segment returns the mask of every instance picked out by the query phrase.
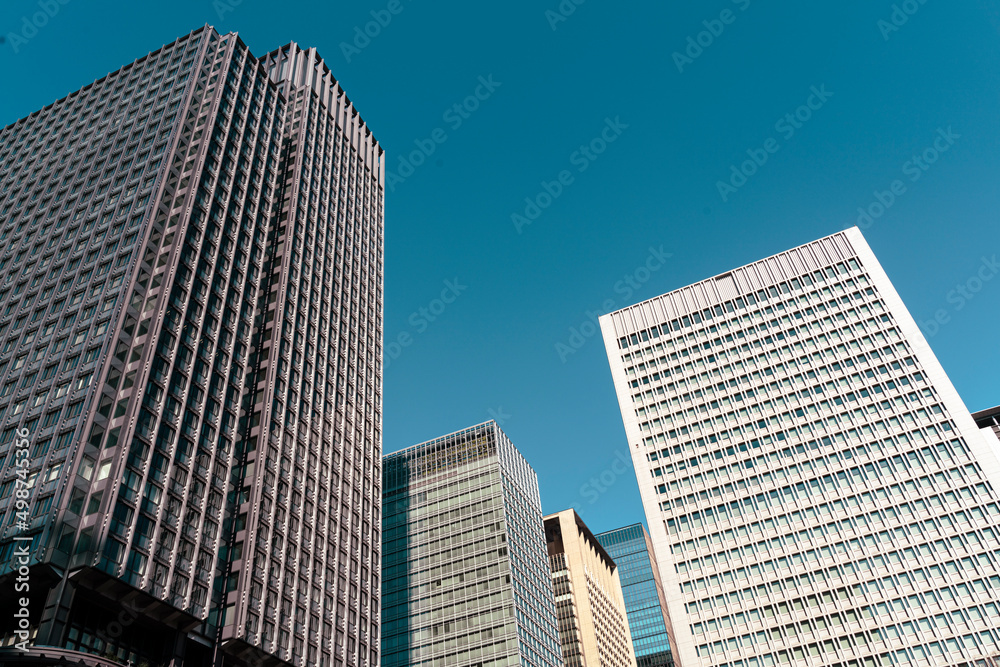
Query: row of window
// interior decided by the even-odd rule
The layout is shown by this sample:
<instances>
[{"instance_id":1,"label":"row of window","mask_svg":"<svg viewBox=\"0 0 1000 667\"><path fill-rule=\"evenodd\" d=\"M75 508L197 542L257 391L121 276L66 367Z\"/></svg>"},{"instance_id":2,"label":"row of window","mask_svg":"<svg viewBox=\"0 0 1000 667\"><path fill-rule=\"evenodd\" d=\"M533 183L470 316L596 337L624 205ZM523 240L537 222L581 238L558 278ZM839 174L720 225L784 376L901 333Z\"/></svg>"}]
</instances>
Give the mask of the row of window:
<instances>
[{"instance_id":1,"label":"row of window","mask_svg":"<svg viewBox=\"0 0 1000 667\"><path fill-rule=\"evenodd\" d=\"M769 302L773 308L772 300L813 285L836 279L837 275L846 275L852 270L861 271L860 263L853 257L844 262L839 262L832 266L821 268L775 285L726 301L719 305L691 313L624 337L619 340L619 346L624 349L657 339L662 335L669 341L675 340L667 335L672 332L681 332L692 327L703 330L711 330L711 326L702 327L696 326L704 323L708 323L718 317L726 318L728 314L761 303ZM763 314L769 314L766 307ZM830 294L824 289L823 295Z\"/></svg>"},{"instance_id":2,"label":"row of window","mask_svg":"<svg viewBox=\"0 0 1000 667\"><path fill-rule=\"evenodd\" d=\"M738 517L745 516L749 517L757 511L767 515L770 510L787 512L790 508L815 509L812 497L824 500L840 496L846 504L857 506L865 501L859 495L846 495L852 492L866 488L866 481L873 490L886 479L904 481L912 475L921 474L933 474L937 470L954 464L946 448L939 455L933 448L927 447L920 451L927 454L925 459L913 452L886 458L840 470L834 474L829 474L806 481L775 488L771 490L711 507L706 507L686 514L676 514L667 522L668 528L675 525L679 531L691 525L698 527L706 523L712 523L721 518L738 521ZM935 495L925 498L930 507L940 507L944 500ZM985 496L976 500L981 502L992 500L989 489L984 486ZM956 479L955 475L945 468L942 480ZM967 473L979 477L974 467Z\"/></svg>"},{"instance_id":3,"label":"row of window","mask_svg":"<svg viewBox=\"0 0 1000 667\"><path fill-rule=\"evenodd\" d=\"M642 406L635 413L644 415L654 407L666 407L668 400L646 402L655 396L674 395L668 402L677 405L706 397L710 400L685 412L690 417L695 417L697 413L738 407L738 403L746 399L749 407L750 399L763 395L757 410L772 410L783 401L808 398L811 392L801 387L820 379L819 387L843 385L845 377L861 383L861 364L870 366L864 373L865 381L875 379L875 364L882 360L882 355L899 358L877 367L878 374L889 374L900 371L903 364L913 366L916 362L910 357L902 357L908 347L902 342L880 348L882 353L871 344L876 340L880 346L887 340L899 340L900 336L896 328L889 328L884 332L878 331L872 336L866 334L864 344L870 352L850 357L846 349L860 349L863 345L855 341L833 345L833 341L844 339L840 331L831 331L803 342L803 348L819 350L800 358L809 358L809 367L804 372L792 374L800 364L792 358L785 361L775 359L753 371L738 377L730 373L728 379L724 379L722 371L709 365L708 370L673 383L655 387L655 392L643 392L632 397ZM675 389L682 389L694 384L699 387L690 393L680 394ZM745 371L758 366L752 361L742 362ZM661 379L657 372L642 380L655 382ZM678 414L680 428L685 426L682 414ZM831 361L824 365L821 359L825 356ZM844 368L857 368L857 372L851 373ZM778 376L781 381L766 379ZM840 382L829 380L839 376Z\"/></svg>"},{"instance_id":4,"label":"row of window","mask_svg":"<svg viewBox=\"0 0 1000 667\"><path fill-rule=\"evenodd\" d=\"M988 493L984 483L955 490L949 485L947 491L932 501L917 496L916 485L906 484L878 489L867 495L854 496L850 499L834 501L816 508L816 516L830 515L842 516L851 508L862 506L867 507L877 503L879 515L886 514L882 521L893 520L899 517L911 518L928 515L931 507L957 507L959 496L969 503L977 495ZM731 561L738 562L743 559L752 560L752 555L758 553L764 554L788 551L790 555L799 548L799 542L812 547L810 535L804 530L774 537L755 543L751 543L729 549L715 550L701 557L675 563L675 570L679 573L696 572L704 568L723 567ZM817 549L823 557L844 548L844 543L836 543ZM989 526L982 526L981 531L987 540L1000 539L1000 534ZM891 497L904 498L903 489L910 494L909 501L887 506L885 502ZM825 540L819 539L829 534L833 529L829 528L817 535L817 545ZM860 546L856 540L851 540L851 551L856 553ZM930 477L924 477L925 482L930 486ZM850 518L840 519L850 525ZM683 549L679 548L672 553L681 553Z\"/></svg>"},{"instance_id":5,"label":"row of window","mask_svg":"<svg viewBox=\"0 0 1000 667\"><path fill-rule=\"evenodd\" d=\"M640 373L662 367L667 376L704 367L706 362L734 359L733 367L740 370L739 361L755 362L776 359L802 351L806 344L801 342L776 345L755 355L752 349L763 349L758 343L772 331L787 332L813 331L823 333L842 326L833 321L846 322L849 314L854 322L867 320L873 311L884 312L884 305L881 301L868 299L871 306L863 304L851 307L851 300L861 301L874 296L873 288L866 288L863 294L859 292L823 303L817 303L804 296L794 298L786 304L775 304L778 311L788 310L791 314L770 320L770 326L766 323L752 324L760 321L760 313L745 315L733 321L731 326L725 323L687 334L678 339L677 345L667 340L626 356L622 360L641 362L625 369L626 375L633 377ZM668 363L690 358L692 360L672 367ZM859 280L867 284L868 276L860 275ZM837 284L836 288L843 294L843 284ZM685 348L677 346L685 342L690 344ZM793 320L807 320L796 325ZM677 347L677 352L666 353ZM713 340L709 336L719 333ZM847 281L853 286L853 278ZM656 353L665 352L657 358ZM732 329L733 333L722 333Z\"/></svg>"},{"instance_id":6,"label":"row of window","mask_svg":"<svg viewBox=\"0 0 1000 667\"><path fill-rule=\"evenodd\" d=\"M755 344L768 336L769 328L762 324L722 336L680 351L660 356L626 369L626 374L639 379L633 382L634 388L638 383L647 384L649 379L664 379L675 376L689 377L693 370L707 367L722 362L730 362L720 367L728 376L755 367L766 367L768 362L774 362L803 351L811 342L808 332L826 333L837 327L846 333L844 324L837 325L833 321L858 323L868 321L872 312L881 313L886 309L880 301L869 301L870 305L860 305L841 310L831 303L829 311L834 314L823 318L815 314L811 307L784 317L775 327L780 327L781 341L804 335L803 341L791 342L754 354L752 350L759 347ZM800 358L799 363L807 365L810 360L817 361L821 356L807 354ZM843 357L848 345L842 345L837 348ZM866 297L857 292L854 298L860 300ZM790 362L784 365L794 370L795 364ZM656 371L657 378L649 375L649 371ZM796 324L793 320L807 320ZM681 362L671 367L670 362ZM657 344L652 350L659 351ZM737 341L747 339L742 343Z\"/></svg>"},{"instance_id":7,"label":"row of window","mask_svg":"<svg viewBox=\"0 0 1000 667\"><path fill-rule=\"evenodd\" d=\"M800 419L824 409L831 409L831 401L827 400L809 403L810 392L800 393L801 388L819 378L825 382L847 368L855 368L869 380L875 380L876 374L883 375L901 371L903 365L913 367L916 363L912 357L900 356L897 361L891 359L895 352L907 355L907 345L901 342L884 349L883 355L877 351L846 358L831 347L823 353L814 353L813 364L820 363L823 355L832 361L829 365L820 365L814 370L792 376L791 381L799 388L785 395L755 403L749 400L757 394L753 390L739 392L732 397L723 395L702 405L681 410L672 414L666 414L666 408L681 406L681 400L674 398L636 410L638 417L656 417L639 424L641 429L678 427L676 433L683 434L699 427L709 427L740 417L744 422L753 419L753 415L780 415L781 419L788 421L792 415ZM842 397L835 397L832 403L839 406L849 401L855 402L867 396L852 392ZM738 381L724 383L735 388L739 386ZM891 406L884 406L884 410L890 410ZM712 414L707 418L700 415ZM858 381L853 375L846 375Z\"/></svg>"},{"instance_id":8,"label":"row of window","mask_svg":"<svg viewBox=\"0 0 1000 667\"><path fill-rule=\"evenodd\" d=\"M938 443L954 434L954 427L950 421L941 421L936 425L931 423L904 431L903 421L893 417L886 419L879 419L853 426L853 420L845 420L845 425L831 420L829 431L824 420L823 426L814 427L806 425L779 432L773 435L768 434L729 446L724 445L727 438L723 438L723 447L711 453L682 459L675 463L662 464L658 469L662 475L678 474L689 469L697 469L705 480L725 479L733 475L738 476L758 465L779 463L783 451L819 449L830 447L845 448L856 447L857 443L883 441L892 434L899 434L915 445ZM772 450L767 454L745 457L741 454L755 449ZM921 375L918 381L915 374L913 382L907 380L906 387L916 382L918 389L924 384L925 378ZM740 457L740 460L719 465L714 462L727 457ZM821 437L798 444L790 444L815 434ZM666 484L680 479L666 481L662 492L666 492ZM655 462L659 459L650 454L649 459ZM910 425L916 423L914 419L905 422ZM696 476L689 473L689 480ZM782 447L780 451L774 451L776 447ZM651 476L660 477L651 471ZM782 445L789 441L788 447ZM839 426L842 430L833 430Z\"/></svg>"},{"instance_id":9,"label":"row of window","mask_svg":"<svg viewBox=\"0 0 1000 667\"><path fill-rule=\"evenodd\" d=\"M887 416L889 408L893 406L901 412L916 407L917 415L923 422L929 419L930 414L941 415L944 409L934 402L936 397L932 388L925 388L878 402L839 415L840 419L847 422L853 417L859 424L864 422L866 413L876 418ZM742 467L749 469L766 462L773 466L779 466L773 472L767 471L762 474L763 481L769 484L771 475L786 471L786 476L797 473L808 474L818 464L822 467L824 457L811 461L801 457L809 451L819 449L823 446L822 439L806 442L754 457L754 465ZM909 445L912 436L901 431L898 435L899 442L895 442L892 435L885 439L872 441L870 445L864 442L860 443L843 455L845 458L871 456L872 452L879 452L886 448L897 448L902 444ZM672 492L705 482L712 483L724 469L734 467L730 465L721 467L718 474L715 470L698 473L670 481L667 486ZM647 454L649 461L655 461L672 453L676 455L694 450L693 444L686 443ZM830 401L825 399L817 404L817 412L824 415L824 425L828 417L835 416L837 401L842 400L839 396ZM783 458L793 457L801 463L783 466ZM662 468L652 470L654 476L662 475ZM839 456L835 451L828 455L834 457ZM915 431L914 439L922 432ZM748 445L739 445L748 449Z\"/></svg>"},{"instance_id":10,"label":"row of window","mask_svg":"<svg viewBox=\"0 0 1000 667\"><path fill-rule=\"evenodd\" d=\"M783 400L787 406L792 400L799 402L806 400L813 394L822 395L825 390L833 390L838 386L847 386L847 376L856 382L863 382L860 373L851 374L836 381L828 380L821 382L812 389L800 385L810 383L815 379L804 375L795 375L795 383L801 386L793 389L793 378L785 377L780 380L766 381L765 376L773 377L773 367L770 376L755 371L755 385L736 392L728 391L748 384L751 378L747 375L715 383L722 376L716 372L706 371L691 379L691 383L698 381L700 386L687 393L670 392L663 386L655 386L632 397L639 406L636 411L644 410L643 415L655 406L659 408L706 399L705 403L694 406L695 413L725 409L736 406L741 401L747 400L746 408L760 414L765 408L770 411ZM864 345L870 352L870 357L876 357L878 349L889 356L893 354L895 346L885 346L886 341L900 341L899 333L894 327L864 335ZM834 358L837 354L834 347L826 348L834 340L842 340L841 333L834 331L811 340L807 345L812 349L821 350L823 355ZM874 372L869 369L865 374L865 380L874 379ZM827 369L827 377L831 376L832 363ZM653 441L646 437L647 444ZM843 369L838 365L837 373ZM756 404L751 400L757 396Z\"/></svg>"}]
</instances>

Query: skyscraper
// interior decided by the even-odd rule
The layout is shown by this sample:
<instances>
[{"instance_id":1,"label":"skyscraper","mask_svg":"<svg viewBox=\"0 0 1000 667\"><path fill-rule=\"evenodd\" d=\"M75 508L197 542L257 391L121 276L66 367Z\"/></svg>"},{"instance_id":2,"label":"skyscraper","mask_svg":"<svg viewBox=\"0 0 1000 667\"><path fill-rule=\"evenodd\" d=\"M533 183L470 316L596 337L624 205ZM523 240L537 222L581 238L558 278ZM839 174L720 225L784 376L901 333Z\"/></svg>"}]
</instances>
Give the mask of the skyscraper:
<instances>
[{"instance_id":1,"label":"skyscraper","mask_svg":"<svg viewBox=\"0 0 1000 667\"><path fill-rule=\"evenodd\" d=\"M569 509L546 517L544 522L551 573L555 594L563 663L567 667L635 667L636 663L618 569L615 563L574 510Z\"/></svg>"},{"instance_id":2,"label":"skyscraper","mask_svg":"<svg viewBox=\"0 0 1000 667\"><path fill-rule=\"evenodd\" d=\"M206 25L0 131L0 341L0 460L13 461L25 430L29 449L25 484L5 473L0 485L0 573L11 579L15 538L30 537L30 643L154 664L175 658L178 664L378 664L383 190L382 151L316 52L291 44L257 60L235 33L221 35ZM16 490L26 489L28 511L18 514Z\"/></svg>"},{"instance_id":3,"label":"skyscraper","mask_svg":"<svg viewBox=\"0 0 1000 667\"><path fill-rule=\"evenodd\" d=\"M673 667L674 663L670 649L671 629L661 579L648 533L642 524L635 524L595 535L597 539L617 564L628 618L629 627L638 667Z\"/></svg>"},{"instance_id":4,"label":"skyscraper","mask_svg":"<svg viewBox=\"0 0 1000 667\"><path fill-rule=\"evenodd\" d=\"M600 321L674 631L674 654L681 665L743 667L790 663L816 665L958 664L1000 652L1000 504L1000 465L859 230L853 228L602 317Z\"/></svg>"},{"instance_id":5,"label":"skyscraper","mask_svg":"<svg viewBox=\"0 0 1000 667\"><path fill-rule=\"evenodd\" d=\"M384 462L382 667L457 665L554 667L561 664L551 579L548 567L537 475L495 422L489 421L386 456Z\"/></svg>"}]
</instances>

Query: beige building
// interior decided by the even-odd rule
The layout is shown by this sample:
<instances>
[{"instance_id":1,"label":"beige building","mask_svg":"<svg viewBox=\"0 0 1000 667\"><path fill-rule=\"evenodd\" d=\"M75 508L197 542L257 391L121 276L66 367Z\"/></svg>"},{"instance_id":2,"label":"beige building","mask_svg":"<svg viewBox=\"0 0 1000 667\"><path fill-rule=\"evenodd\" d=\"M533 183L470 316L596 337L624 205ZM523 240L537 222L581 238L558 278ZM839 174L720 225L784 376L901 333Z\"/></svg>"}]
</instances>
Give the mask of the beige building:
<instances>
[{"instance_id":1,"label":"beige building","mask_svg":"<svg viewBox=\"0 0 1000 667\"><path fill-rule=\"evenodd\" d=\"M544 518L549 558L556 598L556 607L563 658L566 667L635 667L636 663L619 573L614 562L573 509L569 509Z\"/></svg>"}]
</instances>

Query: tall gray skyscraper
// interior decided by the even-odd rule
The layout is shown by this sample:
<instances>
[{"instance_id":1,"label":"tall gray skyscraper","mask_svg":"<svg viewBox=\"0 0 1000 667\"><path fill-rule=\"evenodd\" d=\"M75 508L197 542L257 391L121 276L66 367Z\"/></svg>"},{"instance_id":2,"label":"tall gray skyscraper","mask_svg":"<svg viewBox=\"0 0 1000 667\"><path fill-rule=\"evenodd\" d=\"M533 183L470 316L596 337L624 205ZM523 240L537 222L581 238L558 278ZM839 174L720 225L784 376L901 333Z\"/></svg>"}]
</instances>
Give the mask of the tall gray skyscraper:
<instances>
[{"instance_id":1,"label":"tall gray skyscraper","mask_svg":"<svg viewBox=\"0 0 1000 667\"><path fill-rule=\"evenodd\" d=\"M536 474L494 421L489 421L386 456L384 461L383 574L383 667L454 665L552 667L562 664L551 577Z\"/></svg>"},{"instance_id":2,"label":"tall gray skyscraper","mask_svg":"<svg viewBox=\"0 0 1000 667\"><path fill-rule=\"evenodd\" d=\"M18 550L28 545L30 644L159 664L275 664L377 665L379 638L383 161L381 149L316 52L290 44L258 60L234 33L221 35L207 25L1 130L0 139L0 413L5 423L0 435L0 574L14 578ZM15 608L12 585L1 585L3 608Z\"/></svg>"},{"instance_id":3,"label":"tall gray skyscraper","mask_svg":"<svg viewBox=\"0 0 1000 667\"><path fill-rule=\"evenodd\" d=\"M602 317L601 326L673 627L675 656L683 666L758 667L788 663L806 665L956 665L1000 653L1000 464L859 231L853 228Z\"/></svg>"}]
</instances>

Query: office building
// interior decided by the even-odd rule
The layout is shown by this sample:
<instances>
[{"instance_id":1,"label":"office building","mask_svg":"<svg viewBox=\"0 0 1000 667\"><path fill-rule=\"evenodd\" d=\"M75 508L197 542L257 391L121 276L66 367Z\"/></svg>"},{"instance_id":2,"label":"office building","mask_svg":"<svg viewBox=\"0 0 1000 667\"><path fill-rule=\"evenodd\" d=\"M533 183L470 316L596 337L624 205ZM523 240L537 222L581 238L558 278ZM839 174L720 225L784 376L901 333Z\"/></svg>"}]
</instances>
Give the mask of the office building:
<instances>
[{"instance_id":1,"label":"office building","mask_svg":"<svg viewBox=\"0 0 1000 667\"><path fill-rule=\"evenodd\" d=\"M670 648L671 629L661 581L648 533L641 523L597 534L597 539L617 565L627 614L629 627L638 667L673 667L674 663Z\"/></svg>"},{"instance_id":2,"label":"office building","mask_svg":"<svg viewBox=\"0 0 1000 667\"><path fill-rule=\"evenodd\" d=\"M992 431L994 435L1000 437L1000 406L977 412L972 415L977 425L981 430L984 429Z\"/></svg>"},{"instance_id":3,"label":"office building","mask_svg":"<svg viewBox=\"0 0 1000 667\"><path fill-rule=\"evenodd\" d=\"M207 25L0 130L0 357L0 461L13 462L27 431L27 515L17 513L15 466L4 464L0 491L0 587L4 608L12 608L13 551L30 538L30 643L49 656L64 652L149 664L218 665L276 664L377 665L379 640L383 152L315 51L290 44L258 60L234 33L221 35ZM9 616L0 622L8 645L14 637Z\"/></svg>"},{"instance_id":4,"label":"office building","mask_svg":"<svg viewBox=\"0 0 1000 667\"><path fill-rule=\"evenodd\" d=\"M989 447L995 451L998 457L1000 457L1000 406L977 412L972 415L984 438L987 442Z\"/></svg>"},{"instance_id":5,"label":"office building","mask_svg":"<svg viewBox=\"0 0 1000 667\"><path fill-rule=\"evenodd\" d=\"M383 465L382 667L434 665L492 667L512 666L549 667L561 665L551 580L549 576L537 475L495 422L489 421L386 456Z\"/></svg>"},{"instance_id":6,"label":"office building","mask_svg":"<svg viewBox=\"0 0 1000 667\"><path fill-rule=\"evenodd\" d=\"M685 667L758 667L772 665L956 665L1000 653L1000 497L1000 464L858 229L853 228L601 317L600 322L672 624L674 658Z\"/></svg>"},{"instance_id":7,"label":"office building","mask_svg":"<svg viewBox=\"0 0 1000 667\"><path fill-rule=\"evenodd\" d=\"M569 509L543 518L551 573L555 594L563 661L565 667L635 667L635 659L618 569L615 563L574 510Z\"/></svg>"}]
</instances>

